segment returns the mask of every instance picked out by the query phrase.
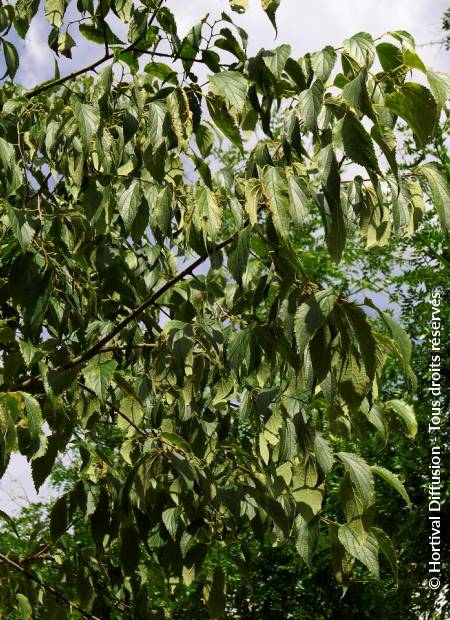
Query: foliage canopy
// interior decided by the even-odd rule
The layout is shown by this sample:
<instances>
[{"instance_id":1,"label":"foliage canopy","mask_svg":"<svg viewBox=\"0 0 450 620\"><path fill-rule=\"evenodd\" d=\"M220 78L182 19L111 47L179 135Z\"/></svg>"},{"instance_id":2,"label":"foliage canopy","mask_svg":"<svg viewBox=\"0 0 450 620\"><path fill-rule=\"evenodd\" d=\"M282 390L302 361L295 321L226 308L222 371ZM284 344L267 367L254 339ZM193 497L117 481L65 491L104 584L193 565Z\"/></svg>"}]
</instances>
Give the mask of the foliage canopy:
<instances>
[{"instance_id":1,"label":"foliage canopy","mask_svg":"<svg viewBox=\"0 0 450 620\"><path fill-rule=\"evenodd\" d=\"M410 504L399 476L359 456L357 436L363 428L386 435L388 428L399 428L412 439L418 428L411 405L399 398L381 401L380 382L387 355L397 358L405 392L415 388L410 341L404 329L370 300L356 304L337 283L319 281L307 253L310 218L319 212L330 261L345 261L349 241L361 237L368 252L384 246L391 236L412 236L425 210L423 188L429 188L445 236L450 229L450 191L448 171L439 161L418 161L401 171L396 153L398 120L404 120L420 150L434 139L449 96L450 78L423 65L410 34L397 30L375 40L367 33L358 33L343 42L294 60L289 44L248 56L248 35L224 12L216 21L207 16L181 39L175 16L162 1L78 0L76 7L62 0L20 1L0 6L0 27L6 74L0 93L0 340L2 344L0 411L0 470L3 475L15 450L29 458L36 488L43 486L59 455L76 450L77 473L71 487L55 502L48 526L25 545L21 557L0 554L1 562L15 568L2 583L5 610L16 603L18 618L30 618L34 608L50 618L71 617L61 598L71 601L74 617L163 617L162 607L149 607L148 588L162 596L181 580L188 584L206 567L205 599L210 617L223 617L226 587L220 552L227 543L237 544L235 562L245 572L246 547L237 543L243 532L276 545L293 540L300 556L310 565L319 537L328 537L336 579L345 588L359 575L378 579L382 554L397 578L396 556L389 536L377 524L375 490L387 482ZM20 59L14 44L40 10L52 25L48 43L57 56L72 57L83 37L101 49L98 59L69 75L61 76L56 62L54 79L29 90L15 81ZM80 526L89 545L64 554L64 537ZM42 583L40 566L55 559L54 584ZM274 28L279 0L261 0ZM247 10L247 0L230 0L236 14Z\"/></svg>"}]
</instances>

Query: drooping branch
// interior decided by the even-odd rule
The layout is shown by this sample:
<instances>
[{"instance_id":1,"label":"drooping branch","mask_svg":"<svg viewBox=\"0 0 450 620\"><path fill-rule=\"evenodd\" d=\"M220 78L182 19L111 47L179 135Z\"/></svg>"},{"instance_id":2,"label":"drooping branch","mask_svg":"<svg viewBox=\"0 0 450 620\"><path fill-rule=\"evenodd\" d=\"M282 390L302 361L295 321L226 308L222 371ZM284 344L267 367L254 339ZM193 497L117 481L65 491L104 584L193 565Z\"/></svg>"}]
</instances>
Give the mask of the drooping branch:
<instances>
[{"instance_id":1,"label":"drooping branch","mask_svg":"<svg viewBox=\"0 0 450 620\"><path fill-rule=\"evenodd\" d=\"M67 598L51 586L44 582L31 572L18 563L1 553L0 554L0 561L18 571L23 575L36 583L45 590L50 593L70 608L72 608L79 612L83 617L92 620L102 620L102 619L83 609L75 603Z\"/></svg>"}]
</instances>

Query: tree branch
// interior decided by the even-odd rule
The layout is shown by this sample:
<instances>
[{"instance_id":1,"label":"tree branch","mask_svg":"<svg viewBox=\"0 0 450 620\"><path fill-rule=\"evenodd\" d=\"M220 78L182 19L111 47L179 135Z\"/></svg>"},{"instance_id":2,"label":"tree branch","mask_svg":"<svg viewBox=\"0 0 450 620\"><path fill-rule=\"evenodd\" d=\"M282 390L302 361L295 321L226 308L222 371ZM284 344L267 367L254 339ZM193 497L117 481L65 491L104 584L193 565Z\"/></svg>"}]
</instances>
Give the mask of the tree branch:
<instances>
[{"instance_id":1,"label":"tree branch","mask_svg":"<svg viewBox=\"0 0 450 620\"><path fill-rule=\"evenodd\" d=\"M47 82L28 92L25 96L28 100L46 91L63 84L67 81L95 69L100 65L113 58L114 54L109 52L108 49L102 57L93 62L88 65L65 76L63 76L53 81ZM151 26L156 18L158 12L164 1L165 0L160 0L149 22L148 28ZM119 53L124 54L133 51L135 43L132 43Z\"/></svg>"},{"instance_id":2,"label":"tree branch","mask_svg":"<svg viewBox=\"0 0 450 620\"><path fill-rule=\"evenodd\" d=\"M233 242L239 232L235 232L227 238L218 244L209 251L197 258L194 262L165 283L162 287L149 296L146 300L133 310L124 318L106 335L93 346L83 353L73 358L64 364L54 369L55 372L60 372L72 369L88 361L98 354L102 353L106 345L110 342L126 327L146 310L155 305L157 300L184 278L192 274L194 270L202 264L211 256ZM22 390L27 388L41 379L41 376L34 376L15 386L12 391ZM246 228L249 224L248 220L244 226Z\"/></svg>"},{"instance_id":3,"label":"tree branch","mask_svg":"<svg viewBox=\"0 0 450 620\"><path fill-rule=\"evenodd\" d=\"M102 620L102 619L83 609L60 593L51 586L45 583L35 575L13 560L1 553L0 554L0 561L12 567L23 574L25 576L36 583L54 596L68 606L76 610L84 617L90 620Z\"/></svg>"}]
</instances>

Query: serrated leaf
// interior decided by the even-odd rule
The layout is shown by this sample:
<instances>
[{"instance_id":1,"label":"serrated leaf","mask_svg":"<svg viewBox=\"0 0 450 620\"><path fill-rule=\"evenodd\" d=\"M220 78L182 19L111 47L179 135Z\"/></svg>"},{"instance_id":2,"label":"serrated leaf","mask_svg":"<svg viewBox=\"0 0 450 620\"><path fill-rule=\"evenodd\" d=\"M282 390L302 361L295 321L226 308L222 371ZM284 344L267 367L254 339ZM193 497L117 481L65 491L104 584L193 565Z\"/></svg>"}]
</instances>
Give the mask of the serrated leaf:
<instances>
[{"instance_id":1,"label":"serrated leaf","mask_svg":"<svg viewBox=\"0 0 450 620\"><path fill-rule=\"evenodd\" d=\"M344 465L349 474L351 481L356 493L359 495L364 505L368 505L373 496L374 490L374 483L372 474L369 467L363 458L353 453L343 452L338 452L337 456Z\"/></svg>"},{"instance_id":2,"label":"serrated leaf","mask_svg":"<svg viewBox=\"0 0 450 620\"><path fill-rule=\"evenodd\" d=\"M239 73L235 71L223 71L208 76L210 87L210 92L223 98L233 116L239 116L243 111L246 99L248 84L246 79Z\"/></svg>"},{"instance_id":3,"label":"serrated leaf","mask_svg":"<svg viewBox=\"0 0 450 620\"><path fill-rule=\"evenodd\" d=\"M264 170L262 182L263 193L267 199L269 208L275 228L282 238L287 238L289 233L290 216L289 197L286 179L280 169L272 166L267 166Z\"/></svg>"},{"instance_id":4,"label":"serrated leaf","mask_svg":"<svg viewBox=\"0 0 450 620\"><path fill-rule=\"evenodd\" d=\"M334 48L330 46L327 46L319 51L312 54L311 57L311 63L315 76L320 80L325 83L328 79L335 65L337 56Z\"/></svg>"},{"instance_id":5,"label":"serrated leaf","mask_svg":"<svg viewBox=\"0 0 450 620\"><path fill-rule=\"evenodd\" d=\"M385 403L385 408L390 409L403 421L405 428L405 432L406 436L410 438L414 438L417 433L418 427L415 415L412 406L398 399L393 399Z\"/></svg>"},{"instance_id":6,"label":"serrated leaf","mask_svg":"<svg viewBox=\"0 0 450 620\"><path fill-rule=\"evenodd\" d=\"M371 466L371 471L375 474L382 478L392 486L403 498L410 509L412 508L411 502L407 492L403 484L400 480L397 475L385 468L381 466Z\"/></svg>"},{"instance_id":7,"label":"serrated leaf","mask_svg":"<svg viewBox=\"0 0 450 620\"><path fill-rule=\"evenodd\" d=\"M322 183L328 197L334 202L339 202L340 198L340 177L339 168L335 153L332 145L330 144L320 150L318 154L318 163L319 171Z\"/></svg>"},{"instance_id":8,"label":"serrated leaf","mask_svg":"<svg viewBox=\"0 0 450 620\"><path fill-rule=\"evenodd\" d=\"M422 167L422 170L427 180L431 190L434 205L438 214L442 228L448 235L450 232L450 185L448 173L444 169L440 169L436 163L430 163Z\"/></svg>"},{"instance_id":9,"label":"serrated leaf","mask_svg":"<svg viewBox=\"0 0 450 620\"><path fill-rule=\"evenodd\" d=\"M174 433L170 432L164 432L161 432L159 436L164 443L168 443L175 447L180 449L188 454L192 452L191 448L188 442L180 436Z\"/></svg>"},{"instance_id":10,"label":"serrated leaf","mask_svg":"<svg viewBox=\"0 0 450 620\"><path fill-rule=\"evenodd\" d=\"M427 77L432 94L439 108L440 109L444 107L450 96L450 77L448 73L438 72L428 69L426 72Z\"/></svg>"},{"instance_id":11,"label":"serrated leaf","mask_svg":"<svg viewBox=\"0 0 450 620\"><path fill-rule=\"evenodd\" d=\"M86 382L86 386L95 392L98 398L103 401L107 398L107 392L117 366L117 362L114 360L101 361L98 356L90 361L88 365L84 368L82 372Z\"/></svg>"},{"instance_id":12,"label":"serrated leaf","mask_svg":"<svg viewBox=\"0 0 450 620\"><path fill-rule=\"evenodd\" d=\"M67 529L69 525L68 496L64 495L55 502L50 514L50 534L53 541L56 541Z\"/></svg>"},{"instance_id":13,"label":"serrated leaf","mask_svg":"<svg viewBox=\"0 0 450 620\"><path fill-rule=\"evenodd\" d=\"M372 140L369 134L353 112L348 111L345 116L342 125L341 131L344 148L346 154L352 161L373 171L379 172L379 168Z\"/></svg>"},{"instance_id":14,"label":"serrated leaf","mask_svg":"<svg viewBox=\"0 0 450 620\"><path fill-rule=\"evenodd\" d=\"M398 580L398 569L396 552L391 540L387 534L381 529L376 527L372 527L370 531L376 538L378 542L379 549L387 559L391 567L394 578L397 583Z\"/></svg>"},{"instance_id":15,"label":"serrated leaf","mask_svg":"<svg viewBox=\"0 0 450 620\"><path fill-rule=\"evenodd\" d=\"M261 5L263 9L266 13L270 20L276 32L277 32L276 16L276 12L280 4L281 0L261 0Z\"/></svg>"},{"instance_id":16,"label":"serrated leaf","mask_svg":"<svg viewBox=\"0 0 450 620\"><path fill-rule=\"evenodd\" d=\"M67 6L67 2L64 0L45 0L44 11L47 18L50 24L58 28L62 27L63 19Z\"/></svg>"},{"instance_id":17,"label":"serrated leaf","mask_svg":"<svg viewBox=\"0 0 450 620\"><path fill-rule=\"evenodd\" d=\"M291 54L291 46L284 44L272 50L265 50L261 56L265 65L276 79L280 79L285 67L287 61Z\"/></svg>"},{"instance_id":18,"label":"serrated leaf","mask_svg":"<svg viewBox=\"0 0 450 620\"><path fill-rule=\"evenodd\" d=\"M374 578L378 579L379 575L378 550L378 539L369 531L365 542L362 544L351 527L347 525L343 525L339 527L338 536L339 540L348 553L360 561L367 567Z\"/></svg>"},{"instance_id":19,"label":"serrated leaf","mask_svg":"<svg viewBox=\"0 0 450 620\"><path fill-rule=\"evenodd\" d=\"M195 193L195 197L198 207L202 227L205 237L208 236L213 241L215 240L220 230L222 219L222 210L219 204L215 193L203 186L198 186Z\"/></svg>"},{"instance_id":20,"label":"serrated leaf","mask_svg":"<svg viewBox=\"0 0 450 620\"><path fill-rule=\"evenodd\" d=\"M429 142L434 133L438 117L438 109L437 104L431 93L427 88L420 84L409 82L402 85L397 91L390 93L385 96L385 107L399 116L406 121L416 137L420 146L423 147Z\"/></svg>"},{"instance_id":21,"label":"serrated leaf","mask_svg":"<svg viewBox=\"0 0 450 620\"><path fill-rule=\"evenodd\" d=\"M299 96L298 99L297 109L301 119L303 121L306 128L311 131L315 131L317 124L317 120L322 104L323 89L320 85L321 83L316 81L311 88L302 91Z\"/></svg>"},{"instance_id":22,"label":"serrated leaf","mask_svg":"<svg viewBox=\"0 0 450 620\"><path fill-rule=\"evenodd\" d=\"M186 147L189 141L192 133L192 113L189 106L189 101L184 89L180 88L175 88L168 96L166 100L167 109L171 122L172 129L176 136L180 147Z\"/></svg>"},{"instance_id":23,"label":"serrated leaf","mask_svg":"<svg viewBox=\"0 0 450 620\"><path fill-rule=\"evenodd\" d=\"M412 69L416 69L424 73L428 72L427 71L426 67L423 62L415 51L411 49L405 49L403 52L403 64Z\"/></svg>"},{"instance_id":24,"label":"serrated leaf","mask_svg":"<svg viewBox=\"0 0 450 620\"><path fill-rule=\"evenodd\" d=\"M293 222L298 228L302 227L308 214L311 202L306 193L307 189L306 186L300 177L290 176L288 178L288 189L290 204L290 214Z\"/></svg>"},{"instance_id":25,"label":"serrated leaf","mask_svg":"<svg viewBox=\"0 0 450 620\"><path fill-rule=\"evenodd\" d=\"M118 198L118 209L126 231L129 232L138 213L141 197L141 193L140 182L136 180L133 180L128 187L123 189Z\"/></svg>"},{"instance_id":26,"label":"serrated leaf","mask_svg":"<svg viewBox=\"0 0 450 620\"><path fill-rule=\"evenodd\" d=\"M372 36L365 32L360 32L343 41L344 52L354 60L361 67L366 66L368 69L372 65L375 58L375 48Z\"/></svg>"},{"instance_id":27,"label":"serrated leaf","mask_svg":"<svg viewBox=\"0 0 450 620\"><path fill-rule=\"evenodd\" d=\"M330 471L334 463L334 459L333 452L328 441L317 431L314 436L314 451L317 462L321 469L326 474Z\"/></svg>"},{"instance_id":28,"label":"serrated leaf","mask_svg":"<svg viewBox=\"0 0 450 620\"><path fill-rule=\"evenodd\" d=\"M19 392L23 399L25 405L27 425L27 428L30 435L30 443L27 447L27 455L32 458L35 454L38 454L43 438L42 428L43 426L43 420L40 403L36 398L25 392Z\"/></svg>"},{"instance_id":29,"label":"serrated leaf","mask_svg":"<svg viewBox=\"0 0 450 620\"><path fill-rule=\"evenodd\" d=\"M7 69L7 73L10 78L13 79L18 69L19 65L19 56L15 46L7 40L2 39L2 44L5 61Z\"/></svg>"},{"instance_id":30,"label":"serrated leaf","mask_svg":"<svg viewBox=\"0 0 450 620\"><path fill-rule=\"evenodd\" d=\"M78 122L80 131L81 140L86 147L89 146L93 137L96 133L99 127L100 121L100 117L98 109L91 105L83 103L74 95L71 98L71 102L74 115Z\"/></svg>"},{"instance_id":31,"label":"serrated leaf","mask_svg":"<svg viewBox=\"0 0 450 620\"><path fill-rule=\"evenodd\" d=\"M183 509L179 506L175 506L164 510L162 513L162 520L165 526L173 540L177 539L176 538L176 534L179 523L179 519Z\"/></svg>"},{"instance_id":32,"label":"serrated leaf","mask_svg":"<svg viewBox=\"0 0 450 620\"><path fill-rule=\"evenodd\" d=\"M377 54L381 65L384 71L392 71L396 69L403 64L403 57L401 49L395 45L391 43L387 42L382 42L376 46Z\"/></svg>"},{"instance_id":33,"label":"serrated leaf","mask_svg":"<svg viewBox=\"0 0 450 620\"><path fill-rule=\"evenodd\" d=\"M304 352L305 348L319 328L323 325L330 315L337 300L337 296L332 289L327 289L314 294L306 300L298 309L295 316L294 327L297 344L297 350L301 356Z\"/></svg>"},{"instance_id":34,"label":"serrated leaf","mask_svg":"<svg viewBox=\"0 0 450 620\"><path fill-rule=\"evenodd\" d=\"M295 545L299 554L309 567L310 566L314 551L316 547L319 534L319 522L317 518L315 518L308 522L301 515L297 515L295 522Z\"/></svg>"}]
</instances>

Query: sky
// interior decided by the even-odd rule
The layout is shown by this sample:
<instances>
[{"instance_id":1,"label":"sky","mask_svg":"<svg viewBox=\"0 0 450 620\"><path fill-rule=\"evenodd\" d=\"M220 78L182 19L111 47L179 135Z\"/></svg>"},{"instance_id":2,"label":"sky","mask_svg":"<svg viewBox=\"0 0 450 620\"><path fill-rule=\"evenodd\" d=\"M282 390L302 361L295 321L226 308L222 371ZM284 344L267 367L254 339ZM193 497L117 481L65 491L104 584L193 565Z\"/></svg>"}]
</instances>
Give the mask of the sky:
<instances>
[{"instance_id":1,"label":"sky","mask_svg":"<svg viewBox=\"0 0 450 620\"><path fill-rule=\"evenodd\" d=\"M368 31L375 37L391 30L407 30L415 37L421 56L426 64L437 70L450 72L450 54L440 45L423 45L442 39L441 25L442 15L449 5L449 0L315 0L283 0L277 13L278 31L277 40L269 20L260 8L259 0L250 0L250 11L244 15L232 14L235 21L249 33L249 51L252 55L262 47L269 49L288 42L292 47L294 57L320 49L326 45L339 46L344 39L360 31ZM22 65L16 78L28 88L53 77L55 59L46 44L49 28L44 17L40 15L33 20L25 42L17 42ZM18 510L19 505L49 497L49 486L44 485L39 496L35 492L30 473L30 467L24 457L15 454L4 477L0 482L0 509L12 514ZM215 16L224 10L229 12L228 0L168 0L168 4L176 15L179 26L180 34L184 34L208 12ZM87 64L99 56L99 47L83 41L83 49L75 52L72 61L62 60L60 67L62 75ZM4 72L0 58L0 74Z\"/></svg>"}]
</instances>

